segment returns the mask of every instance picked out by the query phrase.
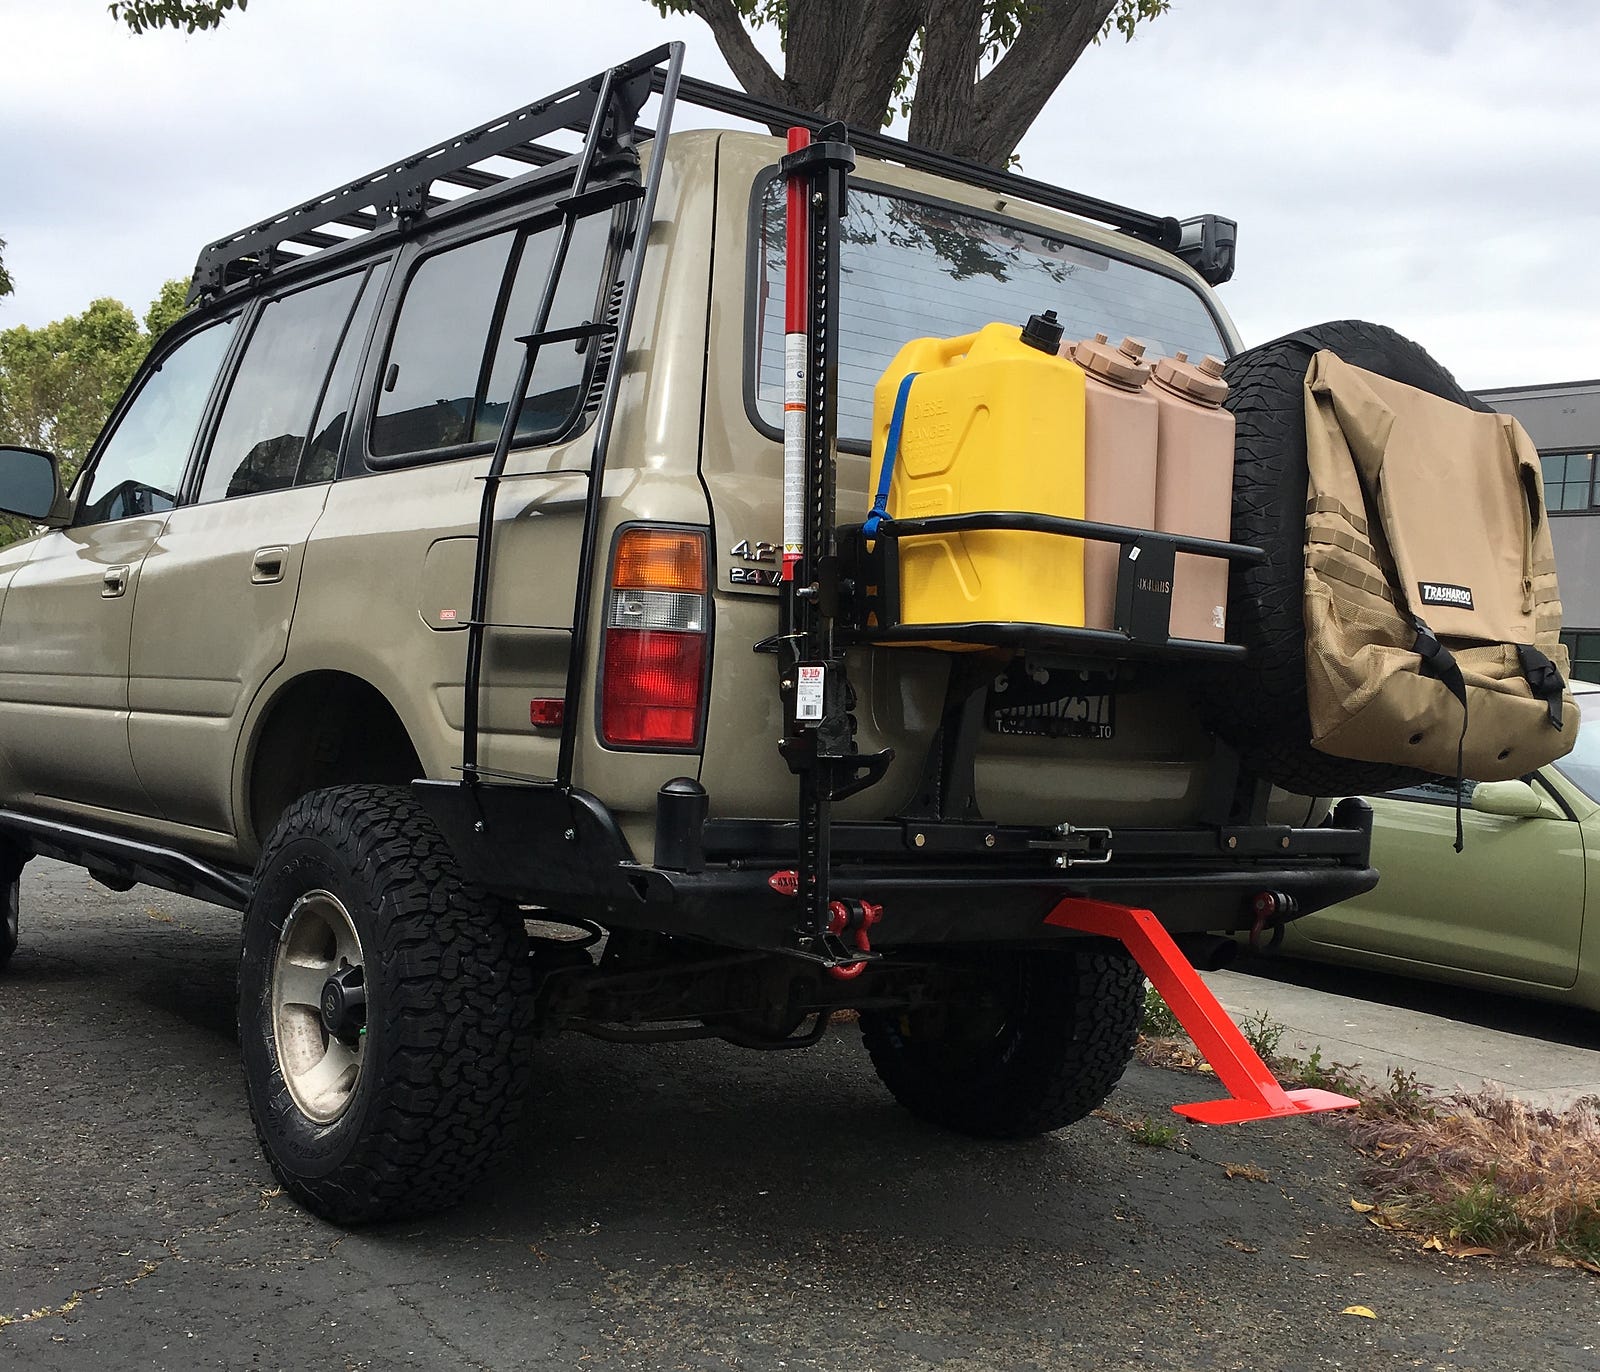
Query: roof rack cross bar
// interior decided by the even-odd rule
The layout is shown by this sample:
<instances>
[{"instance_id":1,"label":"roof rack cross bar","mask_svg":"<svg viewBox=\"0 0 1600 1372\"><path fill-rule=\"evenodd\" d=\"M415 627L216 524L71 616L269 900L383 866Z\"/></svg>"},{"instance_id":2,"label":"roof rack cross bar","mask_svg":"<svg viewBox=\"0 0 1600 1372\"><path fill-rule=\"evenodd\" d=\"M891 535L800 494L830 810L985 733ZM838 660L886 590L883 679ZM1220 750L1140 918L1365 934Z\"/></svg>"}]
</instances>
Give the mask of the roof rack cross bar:
<instances>
[{"instance_id":1,"label":"roof rack cross bar","mask_svg":"<svg viewBox=\"0 0 1600 1372\"><path fill-rule=\"evenodd\" d=\"M518 147L503 149L497 156L535 167L547 166L574 155L544 144L530 143Z\"/></svg>"}]
</instances>

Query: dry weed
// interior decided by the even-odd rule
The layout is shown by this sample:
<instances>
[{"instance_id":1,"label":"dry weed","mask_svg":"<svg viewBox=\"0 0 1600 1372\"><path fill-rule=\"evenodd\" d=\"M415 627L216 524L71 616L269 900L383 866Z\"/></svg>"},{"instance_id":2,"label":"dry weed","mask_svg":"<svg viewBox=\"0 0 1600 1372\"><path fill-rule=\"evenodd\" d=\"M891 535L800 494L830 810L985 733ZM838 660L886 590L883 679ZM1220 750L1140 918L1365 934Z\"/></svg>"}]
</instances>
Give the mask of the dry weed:
<instances>
[{"instance_id":1,"label":"dry weed","mask_svg":"<svg viewBox=\"0 0 1600 1372\"><path fill-rule=\"evenodd\" d=\"M1362 1111L1339 1123L1372 1163L1364 1178L1391 1226L1509 1254L1562 1258L1600 1271L1600 1100L1588 1099L1560 1112L1531 1106L1495 1090L1435 1099L1411 1081L1369 1097Z\"/></svg>"}]
</instances>

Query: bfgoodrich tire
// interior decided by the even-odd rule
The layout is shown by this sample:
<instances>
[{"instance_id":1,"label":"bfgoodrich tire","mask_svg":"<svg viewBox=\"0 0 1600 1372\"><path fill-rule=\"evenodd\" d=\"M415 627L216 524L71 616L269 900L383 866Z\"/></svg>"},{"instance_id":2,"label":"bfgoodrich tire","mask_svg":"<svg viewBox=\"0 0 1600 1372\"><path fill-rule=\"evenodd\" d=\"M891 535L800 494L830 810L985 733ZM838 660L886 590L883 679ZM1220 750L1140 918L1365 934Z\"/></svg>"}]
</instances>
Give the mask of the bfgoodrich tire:
<instances>
[{"instance_id":1,"label":"bfgoodrich tire","mask_svg":"<svg viewBox=\"0 0 1600 1372\"><path fill-rule=\"evenodd\" d=\"M310 1210L335 1223L354 1224L430 1211L455 1201L495 1162L512 1139L526 1087L531 980L520 912L465 881L434 824L401 787L354 786L313 792L292 804L265 845L245 919L239 983L239 1032L250 1106L261 1147L283 1187Z\"/></svg>"},{"instance_id":2,"label":"bfgoodrich tire","mask_svg":"<svg viewBox=\"0 0 1600 1372\"><path fill-rule=\"evenodd\" d=\"M1223 372L1230 388L1226 404L1236 421L1233 515L1233 540L1262 547L1267 557L1263 564L1232 569L1228 608L1229 638L1249 648L1249 661L1239 668L1205 674L1198 689L1205 722L1238 751L1247 769L1299 794L1329 796L1382 792L1417 782L1426 775L1413 769L1340 759L1312 747L1307 699L1303 612L1305 511L1308 483L1303 382L1313 352L1327 348L1348 363L1478 410L1488 408L1457 386L1452 376L1418 345L1386 326L1347 319L1320 324L1236 355Z\"/></svg>"},{"instance_id":3,"label":"bfgoodrich tire","mask_svg":"<svg viewBox=\"0 0 1600 1372\"><path fill-rule=\"evenodd\" d=\"M20 875L27 858L8 845L0 845L0 973L8 967L19 943L20 931Z\"/></svg>"},{"instance_id":4,"label":"bfgoodrich tire","mask_svg":"<svg viewBox=\"0 0 1600 1372\"><path fill-rule=\"evenodd\" d=\"M1143 1015L1144 978L1129 955L1096 943L1079 949L988 954L982 962L988 993L956 1004L906 1014L862 1013L860 1021L864 1041L878 1076L897 1101L917 1117L961 1133L983 1138L1018 1139L1053 1131L1084 1118L1104 1101L1121 1077L1131 1057Z\"/></svg>"},{"instance_id":5,"label":"bfgoodrich tire","mask_svg":"<svg viewBox=\"0 0 1600 1372\"><path fill-rule=\"evenodd\" d=\"M0 973L8 967L19 942L20 912L20 873L13 873L8 878L0 872Z\"/></svg>"}]
</instances>

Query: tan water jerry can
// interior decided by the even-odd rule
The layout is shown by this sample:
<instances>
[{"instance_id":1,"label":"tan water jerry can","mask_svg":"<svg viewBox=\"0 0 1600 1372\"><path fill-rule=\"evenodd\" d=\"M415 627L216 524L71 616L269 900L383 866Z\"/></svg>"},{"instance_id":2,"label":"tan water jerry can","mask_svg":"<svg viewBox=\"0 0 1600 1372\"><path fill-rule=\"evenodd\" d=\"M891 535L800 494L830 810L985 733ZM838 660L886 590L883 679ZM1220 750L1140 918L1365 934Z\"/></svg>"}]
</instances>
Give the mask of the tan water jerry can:
<instances>
[{"instance_id":1,"label":"tan water jerry can","mask_svg":"<svg viewBox=\"0 0 1600 1372\"><path fill-rule=\"evenodd\" d=\"M1209 355L1195 365L1181 352L1155 362L1147 390L1159 403L1155 527L1161 531L1222 540L1230 537L1235 434L1234 415L1221 407L1229 389L1221 375L1224 363ZM1224 640L1229 566L1224 560L1180 553L1176 560L1169 636L1215 642Z\"/></svg>"},{"instance_id":2,"label":"tan water jerry can","mask_svg":"<svg viewBox=\"0 0 1600 1372\"><path fill-rule=\"evenodd\" d=\"M1103 333L1092 339L1062 346L1086 374L1085 421L1085 516L1088 520L1146 529L1155 527L1159 401L1144 387L1152 369L1143 359L1144 345L1128 338L1114 348ZM1115 628L1116 580L1122 548L1117 543L1084 541L1085 626L1097 629Z\"/></svg>"}]
</instances>

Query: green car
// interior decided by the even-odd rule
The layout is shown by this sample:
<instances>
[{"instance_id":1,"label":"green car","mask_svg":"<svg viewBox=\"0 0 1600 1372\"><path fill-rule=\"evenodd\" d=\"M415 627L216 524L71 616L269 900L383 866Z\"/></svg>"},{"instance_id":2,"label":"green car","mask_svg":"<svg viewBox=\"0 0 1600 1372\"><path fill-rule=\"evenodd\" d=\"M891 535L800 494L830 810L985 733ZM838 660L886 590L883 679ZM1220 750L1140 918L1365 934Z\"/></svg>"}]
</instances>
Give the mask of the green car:
<instances>
[{"instance_id":1,"label":"green car","mask_svg":"<svg viewBox=\"0 0 1600 1372\"><path fill-rule=\"evenodd\" d=\"M1370 798L1375 814L1372 860L1382 877L1374 891L1289 924L1282 947L1284 954L1600 1008L1600 685L1572 682L1584 722L1572 753L1521 780L1463 784L1465 851L1454 853L1454 781L1441 780ZM1586 920L1586 891L1595 894L1596 919Z\"/></svg>"}]
</instances>

